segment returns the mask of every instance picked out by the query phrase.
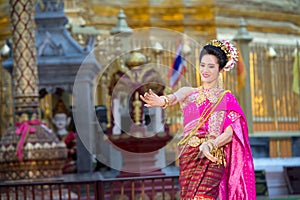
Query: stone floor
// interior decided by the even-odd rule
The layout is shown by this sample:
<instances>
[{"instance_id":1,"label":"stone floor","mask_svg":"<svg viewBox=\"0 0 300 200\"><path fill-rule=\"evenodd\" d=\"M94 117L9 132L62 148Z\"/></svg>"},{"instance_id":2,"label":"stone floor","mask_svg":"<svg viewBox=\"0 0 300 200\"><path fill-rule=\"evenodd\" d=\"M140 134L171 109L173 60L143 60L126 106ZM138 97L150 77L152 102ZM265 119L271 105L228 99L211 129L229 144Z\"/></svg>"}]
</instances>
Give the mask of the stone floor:
<instances>
[{"instance_id":1,"label":"stone floor","mask_svg":"<svg viewBox=\"0 0 300 200\"><path fill-rule=\"evenodd\" d=\"M255 170L264 170L265 172L268 189L269 199L277 198L282 199L298 199L300 200L300 194L297 196L293 196L289 195L289 191L288 187L287 182L284 175L284 167L287 166L287 167L294 166L300 166L300 157L294 157L292 158L258 158L254 159L254 162Z\"/></svg>"}]
</instances>

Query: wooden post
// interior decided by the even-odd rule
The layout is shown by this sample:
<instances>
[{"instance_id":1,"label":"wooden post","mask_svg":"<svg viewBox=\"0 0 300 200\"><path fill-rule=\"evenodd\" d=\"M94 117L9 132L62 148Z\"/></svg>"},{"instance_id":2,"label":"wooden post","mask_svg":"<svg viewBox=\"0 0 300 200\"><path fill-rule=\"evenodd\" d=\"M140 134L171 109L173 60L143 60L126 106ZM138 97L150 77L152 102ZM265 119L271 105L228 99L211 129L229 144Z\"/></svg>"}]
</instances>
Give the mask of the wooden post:
<instances>
[{"instance_id":1,"label":"wooden post","mask_svg":"<svg viewBox=\"0 0 300 200\"><path fill-rule=\"evenodd\" d=\"M271 46L269 46L267 51L268 65L270 73L270 77L271 83L270 81L271 86L272 96L272 112L274 124L275 130L277 133L278 129L278 117L277 100L277 95L275 79L276 70L275 65L276 52L274 48Z\"/></svg>"},{"instance_id":2,"label":"wooden post","mask_svg":"<svg viewBox=\"0 0 300 200\"><path fill-rule=\"evenodd\" d=\"M241 18L239 23L240 27L238 31L233 40L237 42L239 47L238 51L239 50L240 54L243 58L246 69L246 74L245 85L241 90L239 98L240 102L242 108L245 113L247 120L249 133L253 133L253 126L252 105L252 99L250 83L250 70L249 55L250 53L249 44L252 40L252 38L249 34L246 28L246 24L244 19L242 18Z\"/></svg>"}]
</instances>

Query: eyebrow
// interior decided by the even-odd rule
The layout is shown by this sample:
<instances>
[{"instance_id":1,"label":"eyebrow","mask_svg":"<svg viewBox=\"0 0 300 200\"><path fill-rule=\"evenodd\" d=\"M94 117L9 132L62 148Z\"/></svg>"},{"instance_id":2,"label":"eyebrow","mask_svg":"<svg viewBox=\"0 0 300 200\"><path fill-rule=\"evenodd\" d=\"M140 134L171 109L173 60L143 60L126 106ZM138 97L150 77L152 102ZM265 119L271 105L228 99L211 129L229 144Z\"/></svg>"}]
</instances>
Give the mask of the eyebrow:
<instances>
[{"instance_id":1,"label":"eyebrow","mask_svg":"<svg viewBox=\"0 0 300 200\"><path fill-rule=\"evenodd\" d=\"M214 65L215 66L217 64L211 63L207 63L208 66L209 65ZM202 64L207 64L203 62L202 62L199 63Z\"/></svg>"}]
</instances>

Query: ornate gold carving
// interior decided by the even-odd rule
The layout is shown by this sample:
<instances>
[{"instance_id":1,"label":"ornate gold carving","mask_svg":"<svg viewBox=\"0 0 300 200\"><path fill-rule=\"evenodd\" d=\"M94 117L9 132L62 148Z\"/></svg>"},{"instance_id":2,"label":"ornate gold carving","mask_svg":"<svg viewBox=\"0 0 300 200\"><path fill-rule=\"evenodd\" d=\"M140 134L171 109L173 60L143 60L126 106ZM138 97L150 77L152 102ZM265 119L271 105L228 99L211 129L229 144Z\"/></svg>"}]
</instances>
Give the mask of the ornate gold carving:
<instances>
[{"instance_id":1,"label":"ornate gold carving","mask_svg":"<svg viewBox=\"0 0 300 200\"><path fill-rule=\"evenodd\" d=\"M126 65L129 67L135 67L145 64L147 61L147 59L144 54L141 53L137 51L132 51L134 52L131 52L126 60Z\"/></svg>"},{"instance_id":2,"label":"ornate gold carving","mask_svg":"<svg viewBox=\"0 0 300 200\"><path fill-rule=\"evenodd\" d=\"M138 77L138 82L141 83L142 83L143 79L147 76L145 76L147 72L150 72L148 71L153 70L153 67L143 67L141 70L141 71ZM148 78L152 78L154 77L150 77Z\"/></svg>"},{"instance_id":3,"label":"ornate gold carving","mask_svg":"<svg viewBox=\"0 0 300 200\"><path fill-rule=\"evenodd\" d=\"M67 155L67 150L64 142L59 141L55 134L52 134L39 125L30 125L30 128L34 128L35 132L27 135L22 151L23 156L21 161L17 156L16 152L20 139L20 135L16 134L16 128L10 128L3 137L0 143L0 180L32 179L38 178L42 178L61 175L62 171L62 167L64 166Z\"/></svg>"},{"instance_id":4,"label":"ornate gold carving","mask_svg":"<svg viewBox=\"0 0 300 200\"><path fill-rule=\"evenodd\" d=\"M38 79L36 57L35 37L34 30L34 4L33 0L12 0L11 3L12 12L11 17L11 22L14 30L13 33L13 47L14 70L15 96L15 106L17 112L24 112L28 109L34 111L39 107L38 96Z\"/></svg>"},{"instance_id":5,"label":"ornate gold carving","mask_svg":"<svg viewBox=\"0 0 300 200\"><path fill-rule=\"evenodd\" d=\"M133 101L134 113L134 122L136 125L140 125L141 124L140 120L141 122L141 109L142 103L139 99L139 93L137 92L135 92L135 100Z\"/></svg>"}]
</instances>

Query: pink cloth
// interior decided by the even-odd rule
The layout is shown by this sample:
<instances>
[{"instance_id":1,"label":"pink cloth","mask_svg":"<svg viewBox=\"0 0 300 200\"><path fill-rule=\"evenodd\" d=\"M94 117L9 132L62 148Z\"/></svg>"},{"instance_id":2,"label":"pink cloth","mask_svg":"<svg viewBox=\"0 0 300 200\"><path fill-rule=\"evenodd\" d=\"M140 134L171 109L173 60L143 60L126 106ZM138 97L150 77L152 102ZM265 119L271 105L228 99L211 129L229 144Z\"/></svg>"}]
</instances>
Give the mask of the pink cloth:
<instances>
[{"instance_id":1,"label":"pink cloth","mask_svg":"<svg viewBox=\"0 0 300 200\"><path fill-rule=\"evenodd\" d=\"M226 161L227 163L225 170L219 189L219 196L220 200L251 200L256 199L256 194L254 170L253 160L248 137L248 131L246 118L236 98L231 93L227 92L219 104L214 112L201 128L199 129L198 134L217 133L217 135L222 133L228 126L232 127L234 132L232 142L226 145L225 150ZM184 117L184 134L189 133L193 127L197 126L199 118L204 109L211 103L207 100L199 105L196 100L199 92L193 92L184 99L181 105Z\"/></svg>"},{"instance_id":2,"label":"pink cloth","mask_svg":"<svg viewBox=\"0 0 300 200\"><path fill-rule=\"evenodd\" d=\"M20 138L19 142L17 146L17 150L16 153L19 160L20 161L24 160L23 159L23 154L22 152L25 141L28 133L34 133L36 132L35 128L31 127L34 125L39 125L42 123L38 120L28 120L30 121L25 121L20 123L16 123L16 125L18 128L16 129L16 133L17 135L21 135Z\"/></svg>"}]
</instances>

